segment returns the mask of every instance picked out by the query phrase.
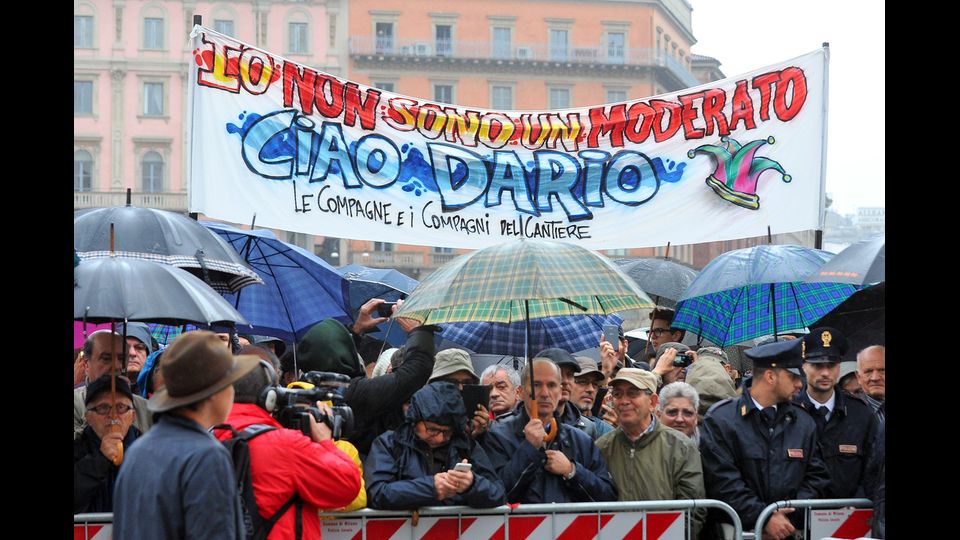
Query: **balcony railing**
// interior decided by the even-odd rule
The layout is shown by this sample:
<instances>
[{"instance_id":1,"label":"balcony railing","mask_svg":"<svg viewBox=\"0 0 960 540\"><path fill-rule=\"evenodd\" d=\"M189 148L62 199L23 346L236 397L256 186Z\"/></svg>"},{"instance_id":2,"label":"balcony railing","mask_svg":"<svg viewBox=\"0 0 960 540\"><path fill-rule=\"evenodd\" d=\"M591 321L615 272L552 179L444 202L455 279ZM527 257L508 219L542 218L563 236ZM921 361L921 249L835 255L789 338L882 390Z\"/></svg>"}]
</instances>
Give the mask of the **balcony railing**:
<instances>
[{"instance_id":1,"label":"balcony railing","mask_svg":"<svg viewBox=\"0 0 960 540\"><path fill-rule=\"evenodd\" d=\"M132 193L130 202L133 206L153 208L178 212L187 212L187 193L181 193L169 192L167 193ZM75 210L90 208L117 206L126 204L126 191L96 192L74 192L74 206Z\"/></svg>"},{"instance_id":2,"label":"balcony railing","mask_svg":"<svg viewBox=\"0 0 960 540\"><path fill-rule=\"evenodd\" d=\"M419 252L379 251L367 251L363 252L350 252L350 263L359 264L366 266L385 268L421 268L424 264L424 259L423 254Z\"/></svg>"},{"instance_id":3,"label":"balcony railing","mask_svg":"<svg viewBox=\"0 0 960 540\"><path fill-rule=\"evenodd\" d=\"M581 64L592 64L664 67L687 86L700 85L699 81L678 61L661 50L648 48L630 48L618 46L563 46L544 44L512 44L500 42L459 40L428 40L381 38L365 36L350 37L349 49L350 55L370 55L397 58L423 58L480 59Z\"/></svg>"},{"instance_id":4,"label":"balcony railing","mask_svg":"<svg viewBox=\"0 0 960 540\"><path fill-rule=\"evenodd\" d=\"M449 262L459 255L455 253L430 253L430 263L431 267L435 268L440 266Z\"/></svg>"}]
</instances>

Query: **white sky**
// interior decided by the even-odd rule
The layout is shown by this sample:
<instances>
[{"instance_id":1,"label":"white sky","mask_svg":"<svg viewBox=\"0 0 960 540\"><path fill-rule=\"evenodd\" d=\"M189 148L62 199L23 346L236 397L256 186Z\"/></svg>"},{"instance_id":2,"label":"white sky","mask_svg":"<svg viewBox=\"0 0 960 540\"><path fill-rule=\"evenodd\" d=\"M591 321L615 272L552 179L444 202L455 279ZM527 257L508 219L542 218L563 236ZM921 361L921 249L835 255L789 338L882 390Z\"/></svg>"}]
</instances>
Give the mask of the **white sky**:
<instances>
[{"instance_id":1,"label":"white sky","mask_svg":"<svg viewBox=\"0 0 960 540\"><path fill-rule=\"evenodd\" d=\"M690 49L694 53L712 57L721 62L721 69L728 78L816 50L824 42L830 43L828 137L826 190L833 200L833 208L843 214L854 213L859 206L885 206L884 35L884 3L873 0L807 0L802 2L777 0L688 0L693 7L692 26L697 43Z\"/></svg>"}]
</instances>

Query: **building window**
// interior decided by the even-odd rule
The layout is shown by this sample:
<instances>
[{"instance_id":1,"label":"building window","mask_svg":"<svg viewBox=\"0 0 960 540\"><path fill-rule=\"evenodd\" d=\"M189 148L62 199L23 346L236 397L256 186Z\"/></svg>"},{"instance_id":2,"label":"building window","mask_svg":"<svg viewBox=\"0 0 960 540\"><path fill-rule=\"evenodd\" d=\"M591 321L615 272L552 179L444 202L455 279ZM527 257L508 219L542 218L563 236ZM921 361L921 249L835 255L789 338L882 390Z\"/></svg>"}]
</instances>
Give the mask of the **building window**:
<instances>
[{"instance_id":1,"label":"building window","mask_svg":"<svg viewBox=\"0 0 960 540\"><path fill-rule=\"evenodd\" d=\"M93 115L93 81L74 81L74 115Z\"/></svg>"},{"instance_id":2,"label":"building window","mask_svg":"<svg viewBox=\"0 0 960 540\"><path fill-rule=\"evenodd\" d=\"M392 54L394 50L394 26L392 22L376 22L375 26L376 40L376 53L383 54Z\"/></svg>"},{"instance_id":3,"label":"building window","mask_svg":"<svg viewBox=\"0 0 960 540\"><path fill-rule=\"evenodd\" d=\"M502 110L509 110L513 108L513 88L509 86L494 85L491 90L491 108Z\"/></svg>"},{"instance_id":4,"label":"building window","mask_svg":"<svg viewBox=\"0 0 960 540\"><path fill-rule=\"evenodd\" d=\"M222 34L230 36L234 36L234 20L214 19L214 30Z\"/></svg>"},{"instance_id":5,"label":"building window","mask_svg":"<svg viewBox=\"0 0 960 540\"><path fill-rule=\"evenodd\" d=\"M150 151L145 154L142 160L142 192L147 193L155 193L162 192L163 188L163 171L164 165L162 156L158 152Z\"/></svg>"},{"instance_id":6,"label":"building window","mask_svg":"<svg viewBox=\"0 0 960 540\"><path fill-rule=\"evenodd\" d=\"M164 90L163 83L157 82L148 82L144 84L144 116L164 116Z\"/></svg>"},{"instance_id":7,"label":"building window","mask_svg":"<svg viewBox=\"0 0 960 540\"><path fill-rule=\"evenodd\" d=\"M570 107L570 88L549 88L549 108L556 109L564 109Z\"/></svg>"},{"instance_id":8,"label":"building window","mask_svg":"<svg viewBox=\"0 0 960 540\"><path fill-rule=\"evenodd\" d=\"M437 56L452 56L452 25L438 25L435 26L435 50Z\"/></svg>"},{"instance_id":9,"label":"building window","mask_svg":"<svg viewBox=\"0 0 960 540\"><path fill-rule=\"evenodd\" d=\"M394 244L387 242L374 242L374 251L389 252L394 252Z\"/></svg>"},{"instance_id":10,"label":"building window","mask_svg":"<svg viewBox=\"0 0 960 540\"><path fill-rule=\"evenodd\" d=\"M433 91L434 101L451 104L454 103L454 99L453 84L433 84Z\"/></svg>"},{"instance_id":11,"label":"building window","mask_svg":"<svg viewBox=\"0 0 960 540\"><path fill-rule=\"evenodd\" d=\"M605 103L611 103L622 102L627 100L627 91L622 89L607 89L605 92Z\"/></svg>"},{"instance_id":12,"label":"building window","mask_svg":"<svg viewBox=\"0 0 960 540\"><path fill-rule=\"evenodd\" d=\"M328 47L332 49L336 49L336 38L337 18L337 14L328 14L329 33L329 42Z\"/></svg>"},{"instance_id":13,"label":"building window","mask_svg":"<svg viewBox=\"0 0 960 540\"><path fill-rule=\"evenodd\" d=\"M292 22L288 24L289 36L289 53L307 54L308 50L308 24L301 22Z\"/></svg>"},{"instance_id":14,"label":"building window","mask_svg":"<svg viewBox=\"0 0 960 540\"><path fill-rule=\"evenodd\" d=\"M74 46L77 48L93 48L93 17L88 15L74 15Z\"/></svg>"},{"instance_id":15,"label":"building window","mask_svg":"<svg viewBox=\"0 0 960 540\"><path fill-rule=\"evenodd\" d=\"M93 160L89 152L82 150L77 150L74 155L74 191L79 192L92 191L92 182Z\"/></svg>"},{"instance_id":16,"label":"building window","mask_svg":"<svg viewBox=\"0 0 960 540\"><path fill-rule=\"evenodd\" d=\"M433 253L444 254L452 254L453 252L453 248L445 247L433 247Z\"/></svg>"},{"instance_id":17,"label":"building window","mask_svg":"<svg viewBox=\"0 0 960 540\"><path fill-rule=\"evenodd\" d=\"M492 47L493 58L507 59L511 58L512 45L511 32L511 28L507 27L494 27L492 31L492 38L493 40Z\"/></svg>"},{"instance_id":18,"label":"building window","mask_svg":"<svg viewBox=\"0 0 960 540\"><path fill-rule=\"evenodd\" d=\"M395 92L394 83L392 82L387 82L383 81L379 82L373 81L375 82L371 82L371 86L375 87L388 92Z\"/></svg>"},{"instance_id":19,"label":"building window","mask_svg":"<svg viewBox=\"0 0 960 540\"><path fill-rule=\"evenodd\" d=\"M569 31L565 29L550 29L549 34L550 60L567 60L568 54L568 43Z\"/></svg>"},{"instance_id":20,"label":"building window","mask_svg":"<svg viewBox=\"0 0 960 540\"><path fill-rule=\"evenodd\" d=\"M143 48L157 50L163 49L164 45L164 20L161 18L144 18L144 37Z\"/></svg>"},{"instance_id":21,"label":"building window","mask_svg":"<svg viewBox=\"0 0 960 540\"><path fill-rule=\"evenodd\" d=\"M621 64L624 62L625 50L625 34L621 32L609 32L607 35L607 59L608 63Z\"/></svg>"}]
</instances>

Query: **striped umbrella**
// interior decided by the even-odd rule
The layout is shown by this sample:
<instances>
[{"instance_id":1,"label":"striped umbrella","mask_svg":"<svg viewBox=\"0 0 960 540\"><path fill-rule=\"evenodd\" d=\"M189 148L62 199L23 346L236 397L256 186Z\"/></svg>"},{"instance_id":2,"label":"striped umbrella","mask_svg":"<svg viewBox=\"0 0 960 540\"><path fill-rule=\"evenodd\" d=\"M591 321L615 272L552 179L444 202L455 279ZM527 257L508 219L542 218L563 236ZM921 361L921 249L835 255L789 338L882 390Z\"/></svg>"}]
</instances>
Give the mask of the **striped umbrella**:
<instances>
[{"instance_id":1,"label":"striped umbrella","mask_svg":"<svg viewBox=\"0 0 960 540\"><path fill-rule=\"evenodd\" d=\"M673 323L674 327L694 332L722 347L726 347L765 335L781 333L806 327L822 317L858 290L857 286L840 283L804 283L805 279L817 270L834 255L828 252L794 245L761 245L755 247L731 251L720 255L705 267L680 298Z\"/></svg>"}]
</instances>

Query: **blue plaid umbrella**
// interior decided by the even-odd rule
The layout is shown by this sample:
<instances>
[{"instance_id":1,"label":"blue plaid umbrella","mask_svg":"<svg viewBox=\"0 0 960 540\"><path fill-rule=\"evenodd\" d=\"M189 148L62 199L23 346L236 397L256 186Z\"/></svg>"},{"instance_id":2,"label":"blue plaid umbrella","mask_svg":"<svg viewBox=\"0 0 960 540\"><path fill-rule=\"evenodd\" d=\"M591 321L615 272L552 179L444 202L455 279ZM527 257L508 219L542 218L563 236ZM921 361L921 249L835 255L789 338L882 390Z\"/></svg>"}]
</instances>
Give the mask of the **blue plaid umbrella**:
<instances>
[{"instance_id":1,"label":"blue plaid umbrella","mask_svg":"<svg viewBox=\"0 0 960 540\"><path fill-rule=\"evenodd\" d=\"M673 326L694 332L722 347L726 347L765 335L804 328L818 320L858 290L856 286L838 283L804 283L803 281L834 255L825 251L791 245L762 245L755 247L731 251L720 255L705 267L680 298Z\"/></svg>"},{"instance_id":2,"label":"blue plaid umbrella","mask_svg":"<svg viewBox=\"0 0 960 540\"><path fill-rule=\"evenodd\" d=\"M243 230L220 223L200 222L228 242L260 276L265 283L247 286L236 293L223 295L252 325L251 333L273 336L289 341L297 341L314 325L328 318L334 318L345 324L353 324L348 311L348 282L330 265L315 255L299 247L281 241L269 230Z\"/></svg>"},{"instance_id":3,"label":"blue plaid umbrella","mask_svg":"<svg viewBox=\"0 0 960 540\"><path fill-rule=\"evenodd\" d=\"M531 334L530 353L533 354L544 349L556 347L572 352L598 346L604 323L619 325L623 322L619 316L611 314L606 316L600 315L579 315L538 318L530 320ZM498 354L525 357L526 353L524 347L526 327L525 319L511 323L475 322L443 323L439 336L479 354Z\"/></svg>"},{"instance_id":4,"label":"blue plaid umbrella","mask_svg":"<svg viewBox=\"0 0 960 540\"><path fill-rule=\"evenodd\" d=\"M185 331L190 331L197 330L198 326L190 324L185 325L186 329L181 325L169 325L157 323L147 323L150 332L154 339L164 347L168 346L172 341Z\"/></svg>"}]
</instances>

